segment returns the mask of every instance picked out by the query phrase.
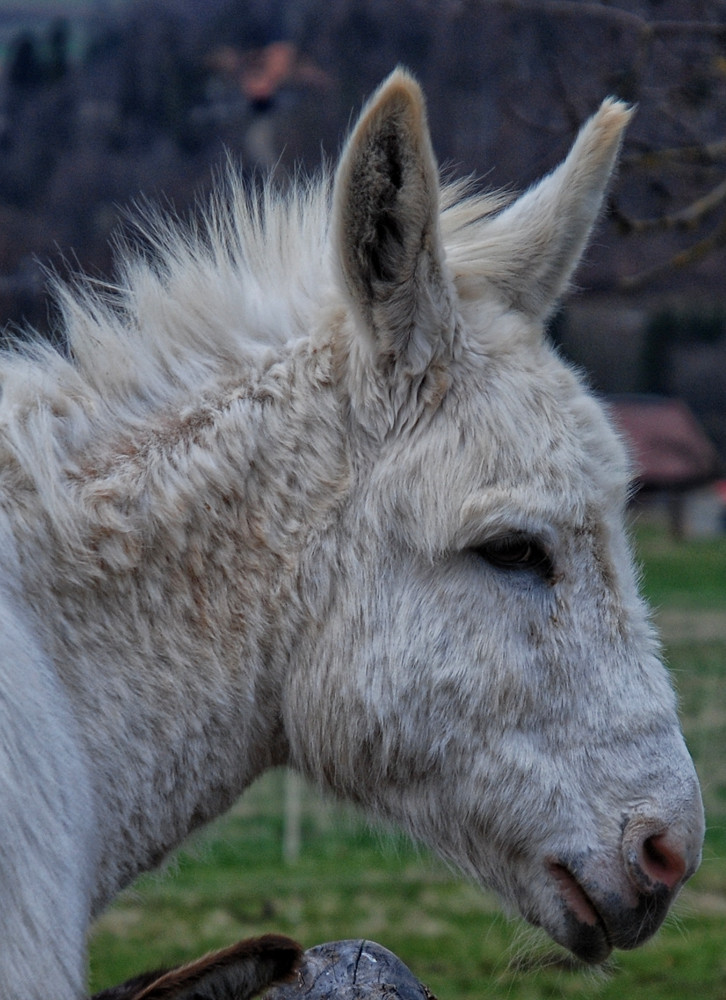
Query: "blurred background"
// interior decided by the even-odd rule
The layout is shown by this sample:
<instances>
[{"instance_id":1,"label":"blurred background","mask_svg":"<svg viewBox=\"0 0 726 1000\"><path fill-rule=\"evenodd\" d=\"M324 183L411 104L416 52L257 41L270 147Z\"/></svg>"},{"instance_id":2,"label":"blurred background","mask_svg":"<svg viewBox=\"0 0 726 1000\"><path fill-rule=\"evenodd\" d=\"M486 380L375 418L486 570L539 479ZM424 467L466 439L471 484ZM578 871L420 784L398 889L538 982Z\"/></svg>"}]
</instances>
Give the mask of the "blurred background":
<instances>
[{"instance_id":1,"label":"blurred background","mask_svg":"<svg viewBox=\"0 0 726 1000\"><path fill-rule=\"evenodd\" d=\"M312 173L323 158L334 161L348 127L364 99L397 63L412 69L426 90L435 149L445 172L478 175L483 187L525 188L563 158L580 124L608 94L638 105L602 225L577 277L577 291L551 325L550 335L608 400L635 453L638 479L636 541L681 698L685 728L704 782L709 821L706 861L675 917L651 946L622 958L611 976L565 972L565 960L542 952L500 915L496 904L393 836L374 833L354 814L322 802L283 773L269 777L195 850L181 856L175 877L145 880L101 922L92 950L95 983L105 986L156 962L178 961L263 930L288 931L309 946L329 939L370 935L398 952L444 1000L466 997L622 996L681 997L694 988L705 998L726 998L723 928L726 914L726 548L726 207L726 2L720 0L56 0L0 0L0 327L53 327L53 309L44 290L44 268L112 277L110 242L133 202L148 198L183 216L196 210L229 156L250 179L271 170L283 186L298 167Z\"/></svg>"}]
</instances>

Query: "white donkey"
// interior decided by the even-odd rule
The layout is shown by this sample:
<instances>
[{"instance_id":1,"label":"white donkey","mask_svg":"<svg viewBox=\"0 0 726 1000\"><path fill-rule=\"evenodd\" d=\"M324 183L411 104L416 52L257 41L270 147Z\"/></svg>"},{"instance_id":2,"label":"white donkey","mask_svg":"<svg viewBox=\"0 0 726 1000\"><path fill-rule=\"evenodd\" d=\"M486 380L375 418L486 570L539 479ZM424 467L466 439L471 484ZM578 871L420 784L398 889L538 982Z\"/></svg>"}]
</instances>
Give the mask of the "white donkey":
<instances>
[{"instance_id":1,"label":"white donkey","mask_svg":"<svg viewBox=\"0 0 726 1000\"><path fill-rule=\"evenodd\" d=\"M241 194L218 198L202 231L153 221L154 260L127 259L118 289L60 291L68 352L37 345L4 354L1 365L0 994L4 1000L74 1000L84 993L84 944L90 920L136 875L157 863L192 830L223 811L265 768L288 763L326 788L399 825L517 906L522 915L588 962L642 942L658 927L676 892L698 864L704 826L699 786L678 725L674 696L638 591L623 527L629 465L602 409L543 339L542 324L562 294L593 225L629 113L609 100L584 128L562 166L512 204L470 196L460 185L440 188L419 88L404 72L395 72L364 108L333 179L248 206Z\"/></svg>"}]
</instances>

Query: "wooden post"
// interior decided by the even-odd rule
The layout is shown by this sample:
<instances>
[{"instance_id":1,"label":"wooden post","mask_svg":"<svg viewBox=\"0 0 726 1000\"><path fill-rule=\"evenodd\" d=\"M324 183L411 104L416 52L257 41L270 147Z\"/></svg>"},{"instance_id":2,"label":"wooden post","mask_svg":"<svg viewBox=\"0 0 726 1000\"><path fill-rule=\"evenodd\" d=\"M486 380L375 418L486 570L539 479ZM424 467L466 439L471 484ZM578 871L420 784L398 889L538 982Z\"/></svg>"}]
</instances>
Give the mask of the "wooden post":
<instances>
[{"instance_id":1,"label":"wooden post","mask_svg":"<svg viewBox=\"0 0 726 1000\"><path fill-rule=\"evenodd\" d=\"M302 779L294 772L288 768L285 773L283 825L283 845L282 849L283 861L288 865L295 865L299 860L301 848L302 791Z\"/></svg>"}]
</instances>

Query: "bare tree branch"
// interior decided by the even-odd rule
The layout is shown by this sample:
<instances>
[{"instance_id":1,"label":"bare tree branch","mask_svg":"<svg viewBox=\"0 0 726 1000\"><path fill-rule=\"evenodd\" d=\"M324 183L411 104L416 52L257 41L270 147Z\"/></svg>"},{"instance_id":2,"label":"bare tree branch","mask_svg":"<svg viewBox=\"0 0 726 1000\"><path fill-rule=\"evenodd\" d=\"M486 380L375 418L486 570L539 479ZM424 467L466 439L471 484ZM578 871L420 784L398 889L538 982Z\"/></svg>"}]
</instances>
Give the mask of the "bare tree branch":
<instances>
[{"instance_id":1,"label":"bare tree branch","mask_svg":"<svg viewBox=\"0 0 726 1000\"><path fill-rule=\"evenodd\" d=\"M669 164L697 164L706 165L717 163L726 157L726 139L721 139L713 142L686 146L647 150L643 152L624 156L621 163L625 167L637 167L651 170Z\"/></svg>"},{"instance_id":2,"label":"bare tree branch","mask_svg":"<svg viewBox=\"0 0 726 1000\"><path fill-rule=\"evenodd\" d=\"M709 35L715 37L726 37L726 24L701 20L683 21L671 20L649 21L640 15L623 9L593 2L580 2L580 0L493 0L500 9L544 12L554 16L573 15L595 19L604 20L626 26L646 36L677 34L688 34Z\"/></svg>"},{"instance_id":3,"label":"bare tree branch","mask_svg":"<svg viewBox=\"0 0 726 1000\"><path fill-rule=\"evenodd\" d=\"M680 211L651 218L639 219L634 219L621 212L616 204L612 204L612 215L624 233L645 233L659 230L682 229L693 229L703 221L707 215L726 203L726 178L705 195L696 199Z\"/></svg>"},{"instance_id":4,"label":"bare tree branch","mask_svg":"<svg viewBox=\"0 0 726 1000\"><path fill-rule=\"evenodd\" d=\"M675 270L681 270L693 265L706 257L715 250L726 245L726 219L724 219L712 234L652 267L620 279L618 286L622 291L631 292L641 289L654 279Z\"/></svg>"}]
</instances>

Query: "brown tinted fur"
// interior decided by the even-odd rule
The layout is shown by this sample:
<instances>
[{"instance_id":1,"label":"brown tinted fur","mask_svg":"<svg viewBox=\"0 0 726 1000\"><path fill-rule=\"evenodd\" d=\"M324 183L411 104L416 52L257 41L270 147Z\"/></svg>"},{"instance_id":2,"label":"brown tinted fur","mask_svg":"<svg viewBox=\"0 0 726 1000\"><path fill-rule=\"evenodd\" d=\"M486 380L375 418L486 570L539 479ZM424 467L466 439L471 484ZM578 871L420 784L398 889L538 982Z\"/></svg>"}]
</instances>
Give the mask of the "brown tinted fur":
<instances>
[{"instance_id":1,"label":"brown tinted fur","mask_svg":"<svg viewBox=\"0 0 726 1000\"><path fill-rule=\"evenodd\" d=\"M170 970L158 970L140 975L118 986L112 987L94 995L90 1000L246 1000L274 983L289 979L297 969L302 955L302 948L291 939L280 935L267 935L257 938L247 939L225 949L211 953L196 961Z\"/></svg>"}]
</instances>

